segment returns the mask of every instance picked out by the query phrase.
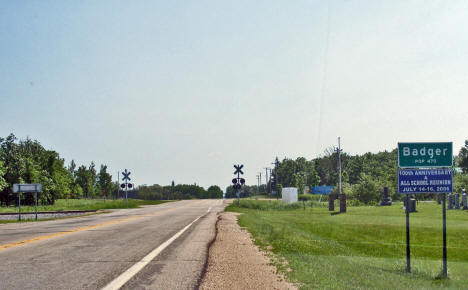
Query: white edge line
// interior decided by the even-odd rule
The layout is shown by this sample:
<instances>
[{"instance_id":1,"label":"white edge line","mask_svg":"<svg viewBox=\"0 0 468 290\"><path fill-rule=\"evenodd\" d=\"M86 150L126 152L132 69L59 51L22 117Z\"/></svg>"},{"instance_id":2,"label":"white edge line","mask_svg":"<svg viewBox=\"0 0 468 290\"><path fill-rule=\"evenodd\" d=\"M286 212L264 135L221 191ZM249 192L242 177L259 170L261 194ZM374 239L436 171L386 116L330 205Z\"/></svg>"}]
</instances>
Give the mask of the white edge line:
<instances>
[{"instance_id":1,"label":"white edge line","mask_svg":"<svg viewBox=\"0 0 468 290\"><path fill-rule=\"evenodd\" d=\"M185 227L173 236L151 252L133 265L120 275L104 287L103 286L102 290L114 290L119 289L140 271L169 245L180 236L193 224L197 221L203 216L211 210L211 206L205 214L198 217Z\"/></svg>"}]
</instances>

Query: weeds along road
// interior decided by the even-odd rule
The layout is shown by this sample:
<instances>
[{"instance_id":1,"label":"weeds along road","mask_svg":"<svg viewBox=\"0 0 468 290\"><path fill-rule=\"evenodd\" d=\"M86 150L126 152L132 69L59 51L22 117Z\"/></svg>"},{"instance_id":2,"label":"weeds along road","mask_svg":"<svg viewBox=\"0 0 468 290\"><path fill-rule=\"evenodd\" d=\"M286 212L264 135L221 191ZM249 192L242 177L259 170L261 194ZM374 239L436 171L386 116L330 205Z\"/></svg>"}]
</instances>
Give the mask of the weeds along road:
<instances>
[{"instance_id":1,"label":"weeds along road","mask_svg":"<svg viewBox=\"0 0 468 290\"><path fill-rule=\"evenodd\" d=\"M190 289L196 287L206 261L208 245L215 236L216 213L224 209L222 200L190 200L168 203L136 209L117 210L112 213L51 221L0 225L0 289L103 289L119 289L149 288L154 289Z\"/></svg>"}]
</instances>

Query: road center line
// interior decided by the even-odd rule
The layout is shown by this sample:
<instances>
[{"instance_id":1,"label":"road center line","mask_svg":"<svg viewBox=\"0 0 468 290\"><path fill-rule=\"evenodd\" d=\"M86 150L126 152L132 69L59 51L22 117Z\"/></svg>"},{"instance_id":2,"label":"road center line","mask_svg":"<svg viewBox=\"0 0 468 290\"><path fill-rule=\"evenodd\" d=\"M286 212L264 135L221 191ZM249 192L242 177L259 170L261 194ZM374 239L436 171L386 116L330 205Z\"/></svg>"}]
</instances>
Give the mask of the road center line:
<instances>
[{"instance_id":1,"label":"road center line","mask_svg":"<svg viewBox=\"0 0 468 290\"><path fill-rule=\"evenodd\" d=\"M102 290L114 290L119 289L146 266L150 262L175 240L185 232L188 228L211 210L210 206L207 212L198 217L169 239L163 243L129 268L119 276L104 287Z\"/></svg>"},{"instance_id":2,"label":"road center line","mask_svg":"<svg viewBox=\"0 0 468 290\"><path fill-rule=\"evenodd\" d=\"M50 239L66 235L73 233L79 232L111 225L123 222L139 219L145 217L158 215L169 211L182 208L201 201L195 201L197 202L187 204L180 207L174 208L170 208L159 211L152 214L147 214L134 216L122 219L110 221L93 225L81 227L69 230L40 236L12 243L0 245L0 251L5 249L27 244L39 241Z\"/></svg>"}]
</instances>

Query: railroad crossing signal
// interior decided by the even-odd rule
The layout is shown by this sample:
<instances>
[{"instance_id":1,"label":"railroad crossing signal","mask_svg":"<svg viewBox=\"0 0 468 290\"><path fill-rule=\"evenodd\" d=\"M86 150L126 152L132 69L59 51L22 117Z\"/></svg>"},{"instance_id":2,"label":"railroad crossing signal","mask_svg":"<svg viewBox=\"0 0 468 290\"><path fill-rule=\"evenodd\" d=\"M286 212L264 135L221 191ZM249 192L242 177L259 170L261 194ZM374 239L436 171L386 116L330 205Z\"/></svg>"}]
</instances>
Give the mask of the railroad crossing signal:
<instances>
[{"instance_id":1,"label":"railroad crossing signal","mask_svg":"<svg viewBox=\"0 0 468 290\"><path fill-rule=\"evenodd\" d=\"M241 183L239 184L243 185L245 184L245 179L243 178L237 179L239 178L234 178L233 180L232 178L232 183L235 184Z\"/></svg>"},{"instance_id":2,"label":"railroad crossing signal","mask_svg":"<svg viewBox=\"0 0 468 290\"><path fill-rule=\"evenodd\" d=\"M238 197L238 203L239 205L240 191L240 190L245 183L245 179L244 178L240 178L240 174L244 174L242 170L243 166L244 165L234 165L235 170L234 174L238 176L232 180L234 190L235 189L237 197Z\"/></svg>"},{"instance_id":3,"label":"railroad crossing signal","mask_svg":"<svg viewBox=\"0 0 468 290\"><path fill-rule=\"evenodd\" d=\"M123 176L122 181L126 182L122 184L121 183L121 188L124 189L125 189L125 197L127 205L128 207L128 196L127 191L133 187L133 184L129 183L128 182L132 179L128 176L130 176L131 172L126 169L124 170L126 171L122 172Z\"/></svg>"},{"instance_id":4,"label":"railroad crossing signal","mask_svg":"<svg viewBox=\"0 0 468 290\"><path fill-rule=\"evenodd\" d=\"M234 165L235 170L236 169L234 173L235 174L244 174L242 170L241 170L243 167L243 165Z\"/></svg>"},{"instance_id":5,"label":"railroad crossing signal","mask_svg":"<svg viewBox=\"0 0 468 290\"><path fill-rule=\"evenodd\" d=\"M122 183L121 186L122 189L125 189L126 187L130 189L133 187L133 184L129 183Z\"/></svg>"},{"instance_id":6,"label":"railroad crossing signal","mask_svg":"<svg viewBox=\"0 0 468 290\"><path fill-rule=\"evenodd\" d=\"M131 173L129 170L128 172L126 168L124 172L122 172L123 176L122 180L127 182L131 180L131 178L129 177Z\"/></svg>"}]
</instances>

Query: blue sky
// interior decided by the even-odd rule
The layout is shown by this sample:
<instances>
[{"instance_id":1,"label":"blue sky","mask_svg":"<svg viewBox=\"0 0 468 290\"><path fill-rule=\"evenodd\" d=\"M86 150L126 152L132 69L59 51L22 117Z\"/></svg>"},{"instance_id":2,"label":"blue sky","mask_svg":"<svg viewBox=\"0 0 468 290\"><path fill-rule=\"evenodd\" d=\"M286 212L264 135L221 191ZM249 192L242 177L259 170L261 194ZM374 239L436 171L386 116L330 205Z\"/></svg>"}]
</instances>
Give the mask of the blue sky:
<instances>
[{"instance_id":1,"label":"blue sky","mask_svg":"<svg viewBox=\"0 0 468 290\"><path fill-rule=\"evenodd\" d=\"M255 176L275 158L315 157L337 142L337 137L341 136L343 150L352 154L394 149L398 141L453 141L456 153L468 137L466 129L468 114L468 38L467 1L113 1L4 1L0 10L0 135L5 136L12 132L21 138L29 137L38 140L47 148L56 150L69 162L72 158L79 164L106 163L114 177L117 171L129 168L137 184L197 183L206 186L217 184L224 188L231 181L234 163L244 163L247 183L256 184Z\"/></svg>"}]
</instances>

